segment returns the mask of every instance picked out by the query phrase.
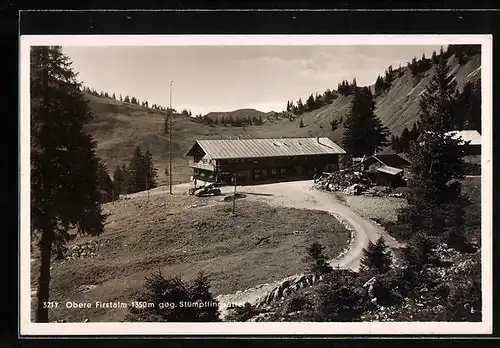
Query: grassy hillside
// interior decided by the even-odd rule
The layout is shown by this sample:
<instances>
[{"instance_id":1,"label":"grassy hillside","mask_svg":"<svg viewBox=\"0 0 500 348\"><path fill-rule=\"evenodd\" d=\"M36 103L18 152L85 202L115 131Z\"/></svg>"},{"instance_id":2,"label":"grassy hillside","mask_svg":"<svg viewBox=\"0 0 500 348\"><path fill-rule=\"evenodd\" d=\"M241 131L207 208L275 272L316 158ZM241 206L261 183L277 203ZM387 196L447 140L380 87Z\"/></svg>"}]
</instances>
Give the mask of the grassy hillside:
<instances>
[{"instance_id":1,"label":"grassy hillside","mask_svg":"<svg viewBox=\"0 0 500 348\"><path fill-rule=\"evenodd\" d=\"M352 96L338 95L332 103L321 108L298 116L292 121L275 112L266 113L253 109L241 109L229 112L213 112L205 115L215 120L230 116L241 119L254 117L261 118L264 124L256 126L235 127L218 124L207 125L204 121L182 115L176 115L173 120L172 144L173 166L173 182L186 182L191 173L185 153L196 139L240 137L278 137L327 136L340 144L343 131L342 122L333 132L330 124L332 120L345 120L349 113ZM137 145L152 152L159 174L159 184L165 184L167 179L164 172L168 164L168 138L163 132L163 112L116 100L89 95L90 104L96 115L95 120L86 127L98 142L98 153L108 166L111 173L117 164L126 163L130 160L134 149ZM406 68L401 77L396 77L390 88L376 98L376 112L386 126L395 134L400 134L406 125L409 129L417 119L419 108L418 99L432 78L432 67L418 81ZM480 77L480 55L475 55L465 65L459 65L457 60L453 55L448 62L460 90L467 81L476 82ZM300 127L301 119L304 126Z\"/></svg>"}]
</instances>

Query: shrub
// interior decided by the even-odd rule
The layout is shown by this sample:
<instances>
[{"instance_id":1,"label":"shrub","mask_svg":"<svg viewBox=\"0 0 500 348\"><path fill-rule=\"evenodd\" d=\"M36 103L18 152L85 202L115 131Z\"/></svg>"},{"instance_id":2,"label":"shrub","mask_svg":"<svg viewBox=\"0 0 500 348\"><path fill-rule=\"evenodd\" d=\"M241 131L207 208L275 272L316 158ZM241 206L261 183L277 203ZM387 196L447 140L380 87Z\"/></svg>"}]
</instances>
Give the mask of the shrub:
<instances>
[{"instance_id":1,"label":"shrub","mask_svg":"<svg viewBox=\"0 0 500 348\"><path fill-rule=\"evenodd\" d=\"M361 261L361 270L364 272L368 272L372 274L382 274L390 270L392 263L392 258L391 253L388 249L388 247L385 243L384 239L381 236L376 243L370 241L368 247L363 250L363 257Z\"/></svg>"},{"instance_id":2,"label":"shrub","mask_svg":"<svg viewBox=\"0 0 500 348\"><path fill-rule=\"evenodd\" d=\"M406 284L406 280L404 278L404 274L399 270L391 270L386 273L378 276L374 285L373 291L373 295L377 298L377 303L384 306L394 305L392 304L400 303L403 298L402 293L407 293L408 284Z\"/></svg>"},{"instance_id":3,"label":"shrub","mask_svg":"<svg viewBox=\"0 0 500 348\"><path fill-rule=\"evenodd\" d=\"M166 321L171 322L219 321L218 303L209 292L209 281L201 272L192 284L185 284L180 277L176 276L168 278L164 277L159 270L146 278L145 287L137 298L137 303L144 303L153 304L153 307L132 307L126 318L127 321L137 321L160 322ZM183 302L189 305L180 305Z\"/></svg>"},{"instance_id":4,"label":"shrub","mask_svg":"<svg viewBox=\"0 0 500 348\"><path fill-rule=\"evenodd\" d=\"M320 243L314 242L307 249L307 254L304 260L308 265L311 272L318 275L326 274L332 271L332 267L328 263L328 258L323 252L325 248Z\"/></svg>"},{"instance_id":5,"label":"shrub","mask_svg":"<svg viewBox=\"0 0 500 348\"><path fill-rule=\"evenodd\" d=\"M298 294L296 293L291 296L291 297L287 302L285 306L285 312L288 313L299 311L301 311L307 309L312 305L311 301L302 294Z\"/></svg>"},{"instance_id":6,"label":"shrub","mask_svg":"<svg viewBox=\"0 0 500 348\"><path fill-rule=\"evenodd\" d=\"M229 313L226 318L227 321L238 322L244 322L253 317L260 312L254 308L250 303L246 302L243 306L238 306L230 307L229 312Z\"/></svg>"},{"instance_id":7,"label":"shrub","mask_svg":"<svg viewBox=\"0 0 500 348\"><path fill-rule=\"evenodd\" d=\"M314 307L314 313L317 321L335 321L342 322L359 320L360 315L367 309L366 294L360 277L354 272L347 270L335 270L326 276L323 282L319 284L315 291L316 293Z\"/></svg>"}]
</instances>

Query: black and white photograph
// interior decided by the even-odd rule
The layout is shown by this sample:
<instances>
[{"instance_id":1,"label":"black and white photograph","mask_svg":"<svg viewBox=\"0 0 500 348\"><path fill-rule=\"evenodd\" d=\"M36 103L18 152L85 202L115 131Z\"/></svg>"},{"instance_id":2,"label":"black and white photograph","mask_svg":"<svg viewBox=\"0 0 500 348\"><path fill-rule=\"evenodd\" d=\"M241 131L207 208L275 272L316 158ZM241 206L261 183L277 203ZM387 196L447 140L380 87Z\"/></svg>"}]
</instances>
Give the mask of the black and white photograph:
<instances>
[{"instance_id":1,"label":"black and white photograph","mask_svg":"<svg viewBox=\"0 0 500 348\"><path fill-rule=\"evenodd\" d=\"M492 66L491 36L483 35L166 36L82 36L21 36L21 104L20 115L21 139L21 329L27 334L347 334L460 334L491 333L492 327Z\"/></svg>"}]
</instances>

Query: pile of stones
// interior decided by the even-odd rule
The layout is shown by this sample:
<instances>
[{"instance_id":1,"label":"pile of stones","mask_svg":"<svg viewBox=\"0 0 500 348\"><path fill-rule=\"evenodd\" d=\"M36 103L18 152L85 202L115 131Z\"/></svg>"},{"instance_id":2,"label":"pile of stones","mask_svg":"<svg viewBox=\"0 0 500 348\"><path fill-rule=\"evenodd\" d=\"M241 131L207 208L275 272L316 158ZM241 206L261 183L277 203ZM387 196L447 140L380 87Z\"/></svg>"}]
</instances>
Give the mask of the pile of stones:
<instances>
[{"instance_id":1,"label":"pile of stones","mask_svg":"<svg viewBox=\"0 0 500 348\"><path fill-rule=\"evenodd\" d=\"M100 256L99 252L100 248L104 246L108 242L105 240L91 240L87 242L82 243L69 247L67 251L66 250L65 260L73 260L87 258L96 257Z\"/></svg>"}]
</instances>

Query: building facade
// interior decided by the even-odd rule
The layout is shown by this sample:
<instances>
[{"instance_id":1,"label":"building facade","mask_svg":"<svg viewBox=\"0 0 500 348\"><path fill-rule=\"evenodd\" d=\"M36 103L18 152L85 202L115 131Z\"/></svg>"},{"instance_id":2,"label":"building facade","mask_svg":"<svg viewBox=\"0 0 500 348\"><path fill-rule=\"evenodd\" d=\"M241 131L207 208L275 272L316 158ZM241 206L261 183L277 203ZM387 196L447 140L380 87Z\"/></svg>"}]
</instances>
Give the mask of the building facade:
<instances>
[{"instance_id":1,"label":"building facade","mask_svg":"<svg viewBox=\"0 0 500 348\"><path fill-rule=\"evenodd\" d=\"M313 178L315 174L320 174L325 171L334 171L339 169L339 156L345 154L344 150L328 138L324 137L310 138L253 139L215 140L197 140L185 155L193 159L188 163L193 170L193 178L199 180L210 182L233 183L235 177L238 184L308 179Z\"/></svg>"},{"instance_id":2,"label":"building facade","mask_svg":"<svg viewBox=\"0 0 500 348\"><path fill-rule=\"evenodd\" d=\"M408 174L411 164L410 162L399 154L377 154L369 157L359 164L362 166L362 170L370 174L372 178L378 185L396 187L405 185Z\"/></svg>"}]
</instances>

